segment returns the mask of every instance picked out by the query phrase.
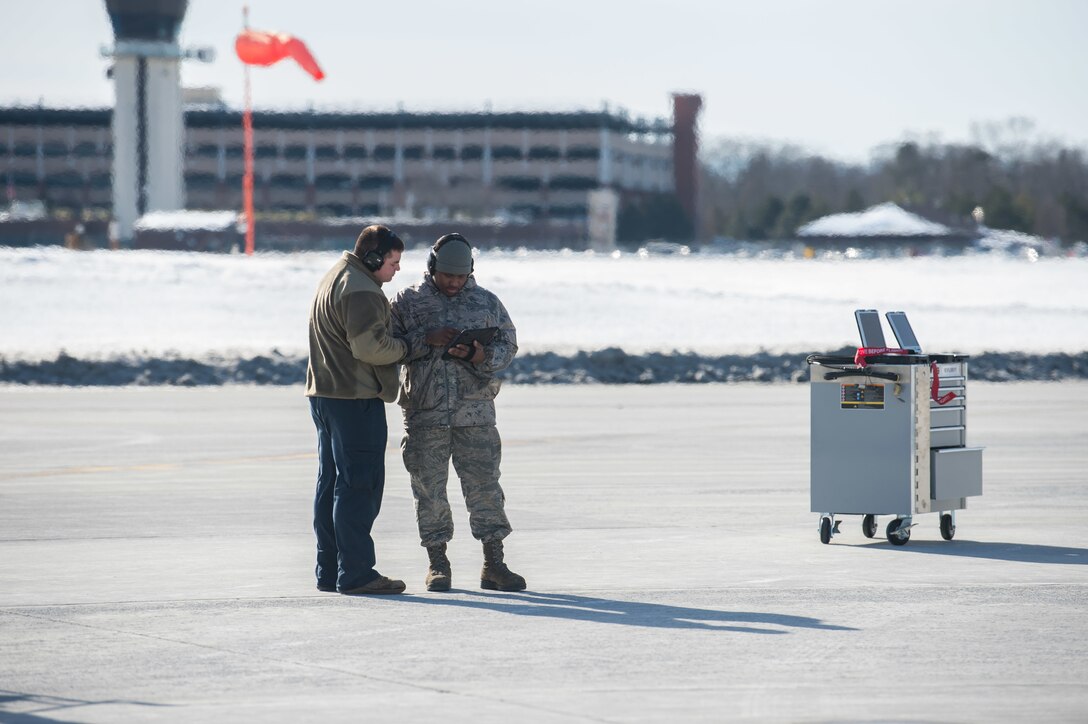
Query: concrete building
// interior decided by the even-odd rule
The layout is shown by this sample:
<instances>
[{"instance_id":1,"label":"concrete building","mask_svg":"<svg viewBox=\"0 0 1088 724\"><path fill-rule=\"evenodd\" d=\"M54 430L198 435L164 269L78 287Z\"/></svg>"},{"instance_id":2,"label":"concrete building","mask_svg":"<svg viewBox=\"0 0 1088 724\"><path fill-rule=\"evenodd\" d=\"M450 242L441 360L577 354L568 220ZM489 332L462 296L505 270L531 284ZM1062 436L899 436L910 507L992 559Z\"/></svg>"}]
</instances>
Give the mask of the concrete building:
<instances>
[{"instance_id":1,"label":"concrete building","mask_svg":"<svg viewBox=\"0 0 1088 724\"><path fill-rule=\"evenodd\" d=\"M394 217L419 221L514 219L524 224L558 222L581 228L582 241L597 247L614 245L619 211L625 202L655 195L675 196L693 228L697 228L697 117L702 101L698 95L680 94L673 96L674 121L633 119L623 112L477 113L353 113L256 111L253 115L254 203L259 222L353 217ZM0 108L0 173L8 202L39 201L51 212L49 217L112 223L111 242L133 243L138 218L152 211L242 209L245 165L241 111L228 109L208 87L182 91L179 70L182 59L212 60L211 48L181 49L177 39L189 0L105 0L116 43L103 51L116 92L113 109ZM0 230L0 240L37 238L32 231Z\"/></svg>"},{"instance_id":2,"label":"concrete building","mask_svg":"<svg viewBox=\"0 0 1088 724\"><path fill-rule=\"evenodd\" d=\"M695 137L691 96L677 96L677 123L631 118L621 112L486 113L395 113L255 112L255 204L258 214L302 217L395 215L426 218L476 218L505 215L532 220L564 220L583 223L589 218L589 192L612 188L622 201L642 195L682 193L681 204L694 213L694 185L686 182L695 166L695 144L673 142ZM115 215L110 188L116 141L111 131L111 109L31 108L0 108L0 178L10 199L41 199L51 210L66 209L85 217ZM241 111L205 104L184 109L184 140L180 149L187 209L241 209L243 153Z\"/></svg>"}]
</instances>

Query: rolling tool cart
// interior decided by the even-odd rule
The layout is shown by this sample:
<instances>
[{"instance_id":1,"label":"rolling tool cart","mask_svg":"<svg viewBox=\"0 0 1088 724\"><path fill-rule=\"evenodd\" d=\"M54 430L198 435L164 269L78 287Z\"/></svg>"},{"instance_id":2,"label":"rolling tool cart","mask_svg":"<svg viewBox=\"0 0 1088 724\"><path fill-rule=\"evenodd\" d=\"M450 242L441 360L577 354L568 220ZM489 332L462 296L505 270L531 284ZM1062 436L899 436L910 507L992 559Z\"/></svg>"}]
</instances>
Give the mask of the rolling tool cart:
<instances>
[{"instance_id":1,"label":"rolling tool cart","mask_svg":"<svg viewBox=\"0 0 1088 724\"><path fill-rule=\"evenodd\" d=\"M889 312L886 317L901 347L886 348L879 315L874 309L854 312L863 343L854 358L814 354L809 356L811 423L810 491L812 512L819 513L819 536L826 545L839 531L839 515L862 515L862 533L870 539L877 534L877 515L894 515L885 530L889 543L899 546L907 544L916 514L937 512L943 539L951 541L956 531L955 511L965 509L967 497L982 495L982 448L966 446L968 356L955 354L923 354L904 312Z\"/></svg>"}]
</instances>

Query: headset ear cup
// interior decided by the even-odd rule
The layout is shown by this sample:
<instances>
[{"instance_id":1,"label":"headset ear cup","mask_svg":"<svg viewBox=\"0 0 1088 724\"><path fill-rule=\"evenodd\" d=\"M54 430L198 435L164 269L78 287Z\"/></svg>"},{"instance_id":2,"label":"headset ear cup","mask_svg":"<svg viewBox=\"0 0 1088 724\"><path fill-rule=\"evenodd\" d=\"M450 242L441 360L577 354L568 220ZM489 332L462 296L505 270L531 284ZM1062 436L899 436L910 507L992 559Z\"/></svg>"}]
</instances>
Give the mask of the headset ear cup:
<instances>
[{"instance_id":1,"label":"headset ear cup","mask_svg":"<svg viewBox=\"0 0 1088 724\"><path fill-rule=\"evenodd\" d=\"M385 263L385 258L397 245L403 250L403 244L397 236L391 231L384 227L380 227L376 246L363 254L361 261L366 269L375 272L382 268Z\"/></svg>"},{"instance_id":2,"label":"headset ear cup","mask_svg":"<svg viewBox=\"0 0 1088 724\"><path fill-rule=\"evenodd\" d=\"M429 254L427 262L427 269L429 274L434 277L436 273L437 257L437 253L441 248L449 239L450 235L444 235L438 239L432 247Z\"/></svg>"},{"instance_id":3,"label":"headset ear cup","mask_svg":"<svg viewBox=\"0 0 1088 724\"><path fill-rule=\"evenodd\" d=\"M380 269L384 262L384 257L377 252L377 250L369 250L364 256L362 260L364 266L370 271L375 272Z\"/></svg>"}]
</instances>

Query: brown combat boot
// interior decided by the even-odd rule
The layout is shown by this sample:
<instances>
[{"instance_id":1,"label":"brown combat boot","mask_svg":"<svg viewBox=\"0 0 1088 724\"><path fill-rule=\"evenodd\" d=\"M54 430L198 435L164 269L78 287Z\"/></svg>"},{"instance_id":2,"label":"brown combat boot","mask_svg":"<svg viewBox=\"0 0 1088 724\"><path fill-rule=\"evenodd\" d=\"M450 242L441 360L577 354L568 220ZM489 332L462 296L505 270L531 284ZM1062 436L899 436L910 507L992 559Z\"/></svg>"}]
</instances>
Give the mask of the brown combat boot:
<instances>
[{"instance_id":1,"label":"brown combat boot","mask_svg":"<svg viewBox=\"0 0 1088 724\"><path fill-rule=\"evenodd\" d=\"M396 579L391 579L385 576L379 575L377 578L364 585L351 589L341 590L340 593L347 595L368 595L391 594L399 594L403 592L406 587L404 582Z\"/></svg>"},{"instance_id":2,"label":"brown combat boot","mask_svg":"<svg viewBox=\"0 0 1088 724\"><path fill-rule=\"evenodd\" d=\"M490 590L511 591L520 591L526 589L526 582L523 577L511 571L504 562L503 544L501 540L483 542L484 556L484 564L481 574L481 588Z\"/></svg>"},{"instance_id":3,"label":"brown combat boot","mask_svg":"<svg viewBox=\"0 0 1088 724\"><path fill-rule=\"evenodd\" d=\"M426 547L430 562L425 582L428 591L449 591L451 587L451 565L446 555L446 542Z\"/></svg>"}]
</instances>

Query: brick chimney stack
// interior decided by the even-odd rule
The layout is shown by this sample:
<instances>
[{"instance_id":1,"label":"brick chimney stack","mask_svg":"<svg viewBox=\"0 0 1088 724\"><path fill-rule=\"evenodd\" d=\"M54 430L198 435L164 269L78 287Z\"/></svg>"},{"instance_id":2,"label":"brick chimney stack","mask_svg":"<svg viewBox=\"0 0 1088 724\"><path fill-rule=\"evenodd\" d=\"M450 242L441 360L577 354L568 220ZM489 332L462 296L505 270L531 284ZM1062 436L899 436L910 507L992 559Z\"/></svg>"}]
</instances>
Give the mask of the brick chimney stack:
<instances>
[{"instance_id":1,"label":"brick chimney stack","mask_svg":"<svg viewBox=\"0 0 1088 724\"><path fill-rule=\"evenodd\" d=\"M702 105L702 97L697 94L673 94L673 162L675 189L677 197L697 233L699 229L697 215L697 183L698 173L697 156L698 146L697 117Z\"/></svg>"}]
</instances>

